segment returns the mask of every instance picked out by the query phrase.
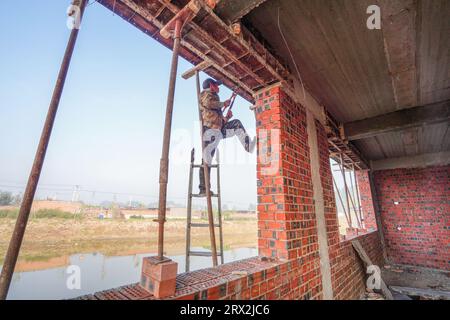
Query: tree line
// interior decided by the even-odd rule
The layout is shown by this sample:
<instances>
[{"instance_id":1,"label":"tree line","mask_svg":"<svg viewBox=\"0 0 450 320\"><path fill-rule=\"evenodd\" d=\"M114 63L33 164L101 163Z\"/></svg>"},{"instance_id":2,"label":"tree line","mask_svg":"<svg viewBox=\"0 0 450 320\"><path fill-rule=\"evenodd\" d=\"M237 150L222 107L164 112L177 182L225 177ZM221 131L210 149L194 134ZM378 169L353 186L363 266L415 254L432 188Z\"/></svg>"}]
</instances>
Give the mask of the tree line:
<instances>
[{"instance_id":1,"label":"tree line","mask_svg":"<svg viewBox=\"0 0 450 320\"><path fill-rule=\"evenodd\" d=\"M0 206L16 205L20 205L20 204L22 200L22 196L19 194L15 194L15 196L12 192L6 191L1 191L0 189Z\"/></svg>"}]
</instances>

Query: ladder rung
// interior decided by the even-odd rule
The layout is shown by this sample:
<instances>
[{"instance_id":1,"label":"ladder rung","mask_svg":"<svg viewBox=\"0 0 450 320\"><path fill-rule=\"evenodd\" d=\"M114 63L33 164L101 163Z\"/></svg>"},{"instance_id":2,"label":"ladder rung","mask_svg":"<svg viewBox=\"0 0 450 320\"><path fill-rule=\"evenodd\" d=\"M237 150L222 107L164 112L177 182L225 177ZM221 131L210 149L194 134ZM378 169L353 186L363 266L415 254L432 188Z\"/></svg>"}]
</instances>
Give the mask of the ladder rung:
<instances>
[{"instance_id":1,"label":"ladder rung","mask_svg":"<svg viewBox=\"0 0 450 320\"><path fill-rule=\"evenodd\" d=\"M190 251L189 254L191 256L199 256L208 257L212 256L212 252L193 251ZM221 256L221 253L219 252L217 252L217 256Z\"/></svg>"},{"instance_id":2,"label":"ladder rung","mask_svg":"<svg viewBox=\"0 0 450 320\"><path fill-rule=\"evenodd\" d=\"M191 223L191 227L209 227L209 224L205 223ZM214 224L214 227L220 227L220 225L218 224Z\"/></svg>"},{"instance_id":3,"label":"ladder rung","mask_svg":"<svg viewBox=\"0 0 450 320\"><path fill-rule=\"evenodd\" d=\"M198 194L191 194L191 197L197 198L201 198L206 197L206 194L202 195ZM211 194L211 197L218 197L218 194L214 193L215 194Z\"/></svg>"},{"instance_id":4,"label":"ladder rung","mask_svg":"<svg viewBox=\"0 0 450 320\"><path fill-rule=\"evenodd\" d=\"M203 165L192 165L193 168L203 168ZM216 163L215 165L211 165L208 167L213 168L218 168L218 166Z\"/></svg>"}]
</instances>

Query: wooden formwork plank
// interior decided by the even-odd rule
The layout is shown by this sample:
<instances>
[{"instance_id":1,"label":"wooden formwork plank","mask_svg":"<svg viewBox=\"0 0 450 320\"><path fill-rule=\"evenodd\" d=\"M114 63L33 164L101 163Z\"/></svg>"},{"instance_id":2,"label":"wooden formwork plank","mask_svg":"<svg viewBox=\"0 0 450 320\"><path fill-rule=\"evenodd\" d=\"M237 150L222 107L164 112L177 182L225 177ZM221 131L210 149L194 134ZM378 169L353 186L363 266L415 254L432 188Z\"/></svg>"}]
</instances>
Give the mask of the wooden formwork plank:
<instances>
[{"instance_id":1,"label":"wooden formwork plank","mask_svg":"<svg viewBox=\"0 0 450 320\"><path fill-rule=\"evenodd\" d=\"M358 254L358 255L363 262L366 267L372 265L374 265L373 264L370 258L358 240L355 240L351 241L353 247ZM381 282L381 290L387 300L394 300L392 294L385 283L383 279L381 278L380 282Z\"/></svg>"}]
</instances>

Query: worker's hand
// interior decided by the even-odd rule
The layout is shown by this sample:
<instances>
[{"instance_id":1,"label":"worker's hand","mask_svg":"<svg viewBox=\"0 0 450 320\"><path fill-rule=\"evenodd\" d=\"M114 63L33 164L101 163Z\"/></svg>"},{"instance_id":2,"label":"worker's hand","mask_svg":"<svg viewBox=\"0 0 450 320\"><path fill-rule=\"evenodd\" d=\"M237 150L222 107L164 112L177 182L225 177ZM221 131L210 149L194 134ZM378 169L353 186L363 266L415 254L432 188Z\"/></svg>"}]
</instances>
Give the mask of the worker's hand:
<instances>
[{"instance_id":1,"label":"worker's hand","mask_svg":"<svg viewBox=\"0 0 450 320\"><path fill-rule=\"evenodd\" d=\"M229 100L224 101L224 107L228 107L230 105L231 101L231 99L227 99Z\"/></svg>"},{"instance_id":2,"label":"worker's hand","mask_svg":"<svg viewBox=\"0 0 450 320\"><path fill-rule=\"evenodd\" d=\"M232 110L228 110L228 111L226 115L227 120L231 119L233 116Z\"/></svg>"}]
</instances>

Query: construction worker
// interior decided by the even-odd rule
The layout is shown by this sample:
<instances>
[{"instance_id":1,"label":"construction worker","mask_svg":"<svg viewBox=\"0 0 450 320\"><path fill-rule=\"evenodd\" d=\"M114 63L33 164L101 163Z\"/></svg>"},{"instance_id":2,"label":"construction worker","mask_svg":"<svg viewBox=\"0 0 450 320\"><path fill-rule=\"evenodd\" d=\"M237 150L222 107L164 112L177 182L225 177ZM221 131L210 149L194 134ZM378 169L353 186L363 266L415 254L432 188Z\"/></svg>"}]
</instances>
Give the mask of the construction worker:
<instances>
[{"instance_id":1,"label":"construction worker","mask_svg":"<svg viewBox=\"0 0 450 320\"><path fill-rule=\"evenodd\" d=\"M200 96L201 111L203 123L203 140L205 151L202 158L210 165L216 149L221 139L237 136L246 151L250 153L253 152L256 142L256 137L252 140L239 119L229 120L234 116L230 108L224 118L223 111L230 106L231 99L221 102L218 94L220 90L219 86L223 83L209 78L203 82L203 90ZM206 191L204 175L204 169L199 170L199 195L205 195Z\"/></svg>"}]
</instances>

